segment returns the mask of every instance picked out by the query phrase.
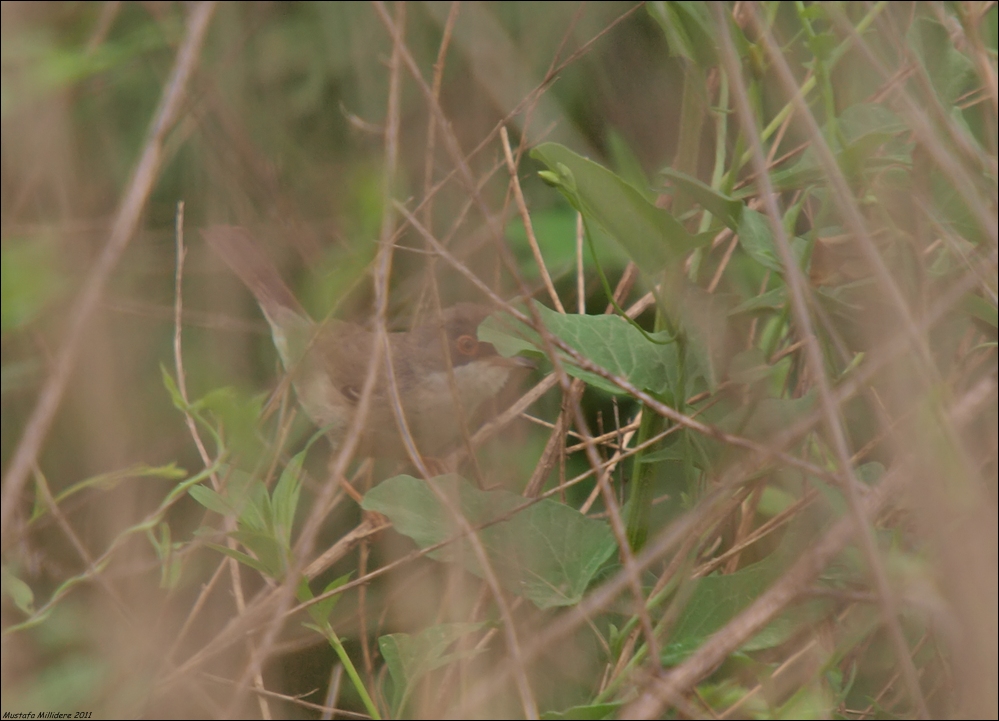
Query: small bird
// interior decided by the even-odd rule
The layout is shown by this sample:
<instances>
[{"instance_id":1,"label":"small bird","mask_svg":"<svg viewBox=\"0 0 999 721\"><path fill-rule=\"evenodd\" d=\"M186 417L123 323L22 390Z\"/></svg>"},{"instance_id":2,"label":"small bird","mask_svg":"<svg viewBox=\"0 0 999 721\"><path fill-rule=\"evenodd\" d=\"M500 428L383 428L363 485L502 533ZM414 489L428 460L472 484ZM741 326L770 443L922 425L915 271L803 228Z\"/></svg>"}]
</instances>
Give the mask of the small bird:
<instances>
[{"instance_id":1,"label":"small bird","mask_svg":"<svg viewBox=\"0 0 999 721\"><path fill-rule=\"evenodd\" d=\"M201 231L206 241L253 293L271 328L273 340L284 366L289 373L302 408L317 426L328 429L334 442L341 440L351 425L374 354L375 334L361 325L332 319L318 325L309 317L280 276L274 265L243 227L217 225ZM461 302L442 311L439 321L428 322L405 332L388 333L393 369L406 422L421 455L436 456L462 438L459 418L473 419L482 404L501 390L517 367L533 367L527 359L501 357L492 345L477 339L477 326L492 312L488 306ZM402 458L406 456L392 407L386 372L382 363L359 446L361 454ZM449 359L458 398L454 397L448 371Z\"/></svg>"}]
</instances>

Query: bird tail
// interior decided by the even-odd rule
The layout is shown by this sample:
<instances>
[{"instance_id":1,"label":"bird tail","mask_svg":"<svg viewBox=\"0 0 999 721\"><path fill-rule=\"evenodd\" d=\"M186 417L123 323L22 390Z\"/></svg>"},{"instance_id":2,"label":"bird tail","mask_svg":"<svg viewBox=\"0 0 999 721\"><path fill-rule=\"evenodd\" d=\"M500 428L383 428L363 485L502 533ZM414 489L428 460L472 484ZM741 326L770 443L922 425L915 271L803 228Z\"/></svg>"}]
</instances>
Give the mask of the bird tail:
<instances>
[{"instance_id":1,"label":"bird tail","mask_svg":"<svg viewBox=\"0 0 999 721\"><path fill-rule=\"evenodd\" d=\"M212 249L244 283L253 294L262 308L268 315L272 315L278 308L283 308L304 316L305 312L293 294L284 282L270 258L263 252L247 230L238 226L216 225L202 230L202 235Z\"/></svg>"},{"instance_id":2,"label":"bird tail","mask_svg":"<svg viewBox=\"0 0 999 721\"><path fill-rule=\"evenodd\" d=\"M271 327L274 341L287 369L299 360L309 333L313 325L308 315L283 280L270 258L263 252L247 230L238 226L216 225L202 230L202 235L212 249L244 283L255 297Z\"/></svg>"}]
</instances>

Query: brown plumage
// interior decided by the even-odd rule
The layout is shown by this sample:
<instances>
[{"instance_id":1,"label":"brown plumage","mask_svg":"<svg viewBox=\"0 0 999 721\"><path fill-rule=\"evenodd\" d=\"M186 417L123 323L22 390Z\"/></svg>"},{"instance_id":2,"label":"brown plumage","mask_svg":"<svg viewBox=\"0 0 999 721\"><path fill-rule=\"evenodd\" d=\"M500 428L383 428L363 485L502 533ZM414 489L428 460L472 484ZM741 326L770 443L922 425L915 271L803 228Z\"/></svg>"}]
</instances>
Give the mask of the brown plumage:
<instances>
[{"instance_id":1,"label":"brown plumage","mask_svg":"<svg viewBox=\"0 0 999 721\"><path fill-rule=\"evenodd\" d=\"M253 293L271 327L273 339L305 412L318 426L327 428L336 441L344 435L352 422L357 404L374 357L375 333L357 324L332 319L318 325L308 316L270 261L245 229L235 226L214 226L202 231L207 242ZM521 359L500 357L493 346L477 339L477 327L490 313L490 307L461 302L442 311L440 319L418 326L411 331L388 333L393 370L407 424L421 453L435 456L460 439L459 414L448 377L449 360L465 418L472 419L483 402L496 395L517 365L526 365ZM392 406L385 367L383 362L362 435L360 453L401 457L405 456Z\"/></svg>"}]
</instances>

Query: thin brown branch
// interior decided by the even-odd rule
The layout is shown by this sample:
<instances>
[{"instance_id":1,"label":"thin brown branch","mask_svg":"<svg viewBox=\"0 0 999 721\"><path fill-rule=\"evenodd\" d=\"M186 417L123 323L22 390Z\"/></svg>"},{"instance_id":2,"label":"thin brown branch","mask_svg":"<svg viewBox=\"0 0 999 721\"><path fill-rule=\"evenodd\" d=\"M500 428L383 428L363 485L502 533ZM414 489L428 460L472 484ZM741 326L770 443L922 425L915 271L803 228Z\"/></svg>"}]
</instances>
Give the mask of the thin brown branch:
<instances>
[{"instance_id":1,"label":"thin brown branch","mask_svg":"<svg viewBox=\"0 0 999 721\"><path fill-rule=\"evenodd\" d=\"M679 698L766 625L810 586L826 566L853 538L855 531L854 519L844 516L776 582L747 608L707 640L684 662L653 682L638 699L620 712L622 717L639 719L658 718L673 699ZM864 517L875 517L903 485L907 474L900 467L888 472L874 492L863 501L862 510Z\"/></svg>"},{"instance_id":2,"label":"thin brown branch","mask_svg":"<svg viewBox=\"0 0 999 721\"><path fill-rule=\"evenodd\" d=\"M557 310L562 314L566 312L553 284L534 232L533 226L520 185L517 169L513 156L506 127L499 129L502 145L516 204L525 230L528 242L536 264L549 296Z\"/></svg>"},{"instance_id":3,"label":"thin brown branch","mask_svg":"<svg viewBox=\"0 0 999 721\"><path fill-rule=\"evenodd\" d=\"M439 102L446 57L459 11L460 3L456 0L452 2L444 28L440 45L434 67L432 86L432 91L435 101ZM436 143L437 124L430 118L427 125L427 134L424 165L424 182L423 195L426 200L423 211L423 219L427 227L433 227L432 216L432 203L430 191L433 184L434 162L434 154Z\"/></svg>"},{"instance_id":4,"label":"thin brown branch","mask_svg":"<svg viewBox=\"0 0 999 721\"><path fill-rule=\"evenodd\" d=\"M184 367L182 347L183 289L183 270L187 251L184 241L184 201L179 201L177 207L175 222L176 256L175 285L174 334L173 340L175 368L177 375L177 388L185 405L184 412L185 422L205 467L209 468L214 465L200 436L195 420L191 414ZM239 563L235 558L229 557L225 561L229 568L232 591L238 613L244 613L246 606ZM272 718L265 696L258 694L257 699L262 718L268 720ZM253 687L258 691L265 691L262 674L258 671L252 677ZM211 473L210 477L215 492L223 491L223 486L216 473ZM225 518L226 531L230 533L236 529L237 523L235 518ZM234 538L228 537L225 544L232 550L238 546ZM253 643L248 638L247 646L253 653Z\"/></svg>"},{"instance_id":5,"label":"thin brown branch","mask_svg":"<svg viewBox=\"0 0 999 721\"><path fill-rule=\"evenodd\" d=\"M81 347L90 319L100 303L102 295L114 269L135 233L147 200L158 177L163 157L163 145L167 134L179 118L189 83L200 54L200 50L216 6L215 2L207 0L194 6L188 18L184 36L177 53L175 62L150 126L148 137L115 217L109 238L70 309L66 335L56 356L51 373L43 387L3 480L3 494L0 509L0 532L5 546L11 530L11 525L24 485L41 449L61 401Z\"/></svg>"},{"instance_id":6,"label":"thin brown branch","mask_svg":"<svg viewBox=\"0 0 999 721\"><path fill-rule=\"evenodd\" d=\"M453 500L435 484L430 484L430 488L463 530L469 532L469 541L503 621L504 636L510 653L516 665L515 679L525 715L529 718L537 718L538 710L526 671L526 667L521 661L520 644L511 612L502 591L498 578L482 542ZM432 477L411 436L403 411L399 390L395 381L386 324L386 314L391 246L382 246L382 260L376 271L376 307L378 311L378 334L385 360L393 409L407 454L422 475L428 479ZM390 128L387 132L387 164L391 163L391 173L386 173L394 179L396 143L398 132L398 118L393 113L393 87L397 87L400 67L404 58L413 72L416 67L407 50L403 34L404 4L398 4L399 16L391 21L381 2L374 4L388 27L393 43L390 90ZM445 143L453 159L462 159L460 151L455 149L457 142L446 123L442 123ZM467 166L463 166L462 175L477 197L479 192ZM391 193L387 191L385 206L387 217L390 212L394 223L395 205L391 200ZM440 114L440 108L431 91L430 104L436 114ZM391 229L383 226L383 238L392 238Z\"/></svg>"},{"instance_id":7,"label":"thin brown branch","mask_svg":"<svg viewBox=\"0 0 999 721\"><path fill-rule=\"evenodd\" d=\"M839 406L835 404L818 340L813 330L808 308L809 292L807 282L795 258L777 206L775 192L766 170L766 160L756 132L756 125L727 23L727 18L721 8L713 8L717 26L721 29L723 63L730 78L737 112L751 146L753 162L759 174L757 181L764 206L774 232L777 247L784 265L792 311L799 334L806 343L805 349L808 365L818 390L819 402L843 479L842 483L853 520L858 529L864 555L880 597L883 617L894 645L897 659L902 666L909 693L921 716L926 719L929 715L897 616L897 608L870 524L870 517L864 514L860 499L859 482L851 466L851 456ZM768 32L754 12L752 16L772 55L775 51ZM914 342L922 349L924 345L921 337L915 335L915 323L906 309L907 327ZM785 64L779 71L786 83L791 83L790 71ZM823 139L817 129L812 138L815 146L824 145ZM858 235L863 232L863 222L859 219L853 224ZM856 214L852 201L842 203ZM775 59L775 64L781 66L782 59ZM845 187L839 193L849 195ZM807 120L814 124L810 114Z\"/></svg>"}]
</instances>

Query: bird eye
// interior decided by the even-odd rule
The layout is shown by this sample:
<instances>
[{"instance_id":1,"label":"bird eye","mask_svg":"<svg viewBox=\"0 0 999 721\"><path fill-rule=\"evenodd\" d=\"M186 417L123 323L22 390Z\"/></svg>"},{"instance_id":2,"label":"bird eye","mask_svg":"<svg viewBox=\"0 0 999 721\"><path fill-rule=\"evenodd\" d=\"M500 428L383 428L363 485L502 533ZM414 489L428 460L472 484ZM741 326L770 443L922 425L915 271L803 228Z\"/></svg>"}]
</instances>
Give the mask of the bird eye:
<instances>
[{"instance_id":1,"label":"bird eye","mask_svg":"<svg viewBox=\"0 0 999 721\"><path fill-rule=\"evenodd\" d=\"M461 335L456 341L455 346L458 352L465 356L474 356L478 349L478 341L474 336L468 335Z\"/></svg>"}]
</instances>

